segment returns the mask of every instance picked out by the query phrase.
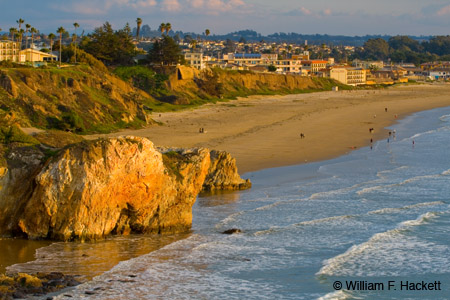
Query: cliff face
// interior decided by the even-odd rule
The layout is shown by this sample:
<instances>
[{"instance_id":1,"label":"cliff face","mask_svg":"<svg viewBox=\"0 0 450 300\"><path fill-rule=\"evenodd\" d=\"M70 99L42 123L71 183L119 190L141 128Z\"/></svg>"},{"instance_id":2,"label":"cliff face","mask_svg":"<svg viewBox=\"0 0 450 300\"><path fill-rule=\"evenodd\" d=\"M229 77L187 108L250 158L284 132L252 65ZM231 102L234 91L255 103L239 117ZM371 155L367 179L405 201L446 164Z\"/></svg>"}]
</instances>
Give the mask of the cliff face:
<instances>
[{"instance_id":1,"label":"cliff face","mask_svg":"<svg viewBox=\"0 0 450 300\"><path fill-rule=\"evenodd\" d=\"M81 132L86 131L111 130L128 124L143 125L151 122L149 111L145 109L145 103L155 101L151 96L116 77L105 72L83 65L59 69L53 68L46 69L32 68L7 68L0 70L0 116L3 110L14 113L16 117L16 122L25 127L34 126L38 127L51 128Z\"/></svg>"},{"instance_id":2,"label":"cliff face","mask_svg":"<svg viewBox=\"0 0 450 300\"><path fill-rule=\"evenodd\" d=\"M3 187L0 191L0 234L24 234L30 238L46 238L62 240L81 239L96 239L111 234L119 234L153 232L179 232L189 228L192 221L192 206L203 185L228 188L243 188L245 183L237 174L233 159L225 154L220 157L213 151L212 162L209 149L193 149L159 152L148 139L132 137L86 142L64 149L44 165L37 159L33 162L29 159L28 166L22 165L10 166L7 174L0 178ZM220 175L208 175L213 169L215 174L220 174L218 168L226 165L230 179ZM208 181L204 182L207 176L216 179Z\"/></svg>"},{"instance_id":3,"label":"cliff face","mask_svg":"<svg viewBox=\"0 0 450 300\"><path fill-rule=\"evenodd\" d=\"M216 98L223 97L245 96L255 94L280 93L291 93L300 92L304 90L331 90L331 87L336 85L343 86L332 79L322 78L315 78L289 74L288 75L268 73L255 73L248 71L226 71L218 69L207 69L200 71L193 68L183 66L179 66L175 74L169 76L168 88L179 96L175 103L178 101L188 103L190 99L214 97Z\"/></svg>"}]
</instances>

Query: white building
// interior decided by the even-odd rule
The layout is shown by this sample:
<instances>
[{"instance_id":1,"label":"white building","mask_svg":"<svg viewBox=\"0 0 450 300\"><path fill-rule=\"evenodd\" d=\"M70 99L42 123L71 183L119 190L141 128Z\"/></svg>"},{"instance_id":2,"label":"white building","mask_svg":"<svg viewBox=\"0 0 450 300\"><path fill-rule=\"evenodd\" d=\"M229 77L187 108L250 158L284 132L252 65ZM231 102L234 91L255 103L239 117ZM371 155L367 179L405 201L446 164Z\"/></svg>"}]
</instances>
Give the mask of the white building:
<instances>
[{"instance_id":1,"label":"white building","mask_svg":"<svg viewBox=\"0 0 450 300\"><path fill-rule=\"evenodd\" d=\"M185 60L192 66L199 70L205 69L206 65L203 59L203 54L201 53L185 53Z\"/></svg>"}]
</instances>

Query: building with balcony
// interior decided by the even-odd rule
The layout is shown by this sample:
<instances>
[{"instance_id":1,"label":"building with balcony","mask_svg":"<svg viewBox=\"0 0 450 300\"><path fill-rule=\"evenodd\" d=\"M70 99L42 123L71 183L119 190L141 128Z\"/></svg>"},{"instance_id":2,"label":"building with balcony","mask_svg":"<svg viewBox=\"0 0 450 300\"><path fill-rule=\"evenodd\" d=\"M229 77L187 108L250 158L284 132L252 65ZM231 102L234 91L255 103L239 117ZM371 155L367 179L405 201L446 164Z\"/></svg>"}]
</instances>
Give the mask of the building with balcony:
<instances>
[{"instance_id":1,"label":"building with balcony","mask_svg":"<svg viewBox=\"0 0 450 300\"><path fill-rule=\"evenodd\" d=\"M360 85L365 85L367 81L367 73L366 69L341 66L342 67L331 67L326 69L322 71L324 76L329 78L334 79L344 84L355 86Z\"/></svg>"},{"instance_id":2,"label":"building with balcony","mask_svg":"<svg viewBox=\"0 0 450 300\"><path fill-rule=\"evenodd\" d=\"M20 42L16 42L5 40L7 41L0 41L0 61L6 61L19 62L19 60Z\"/></svg>"}]
</instances>

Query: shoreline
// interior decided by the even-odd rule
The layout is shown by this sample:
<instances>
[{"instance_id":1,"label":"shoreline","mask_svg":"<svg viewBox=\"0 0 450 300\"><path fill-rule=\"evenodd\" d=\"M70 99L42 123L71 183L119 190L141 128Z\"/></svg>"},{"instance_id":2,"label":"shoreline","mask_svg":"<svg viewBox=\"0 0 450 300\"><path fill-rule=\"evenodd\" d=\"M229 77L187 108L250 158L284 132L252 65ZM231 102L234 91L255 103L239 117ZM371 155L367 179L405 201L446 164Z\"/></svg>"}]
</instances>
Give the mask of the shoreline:
<instances>
[{"instance_id":1,"label":"shoreline","mask_svg":"<svg viewBox=\"0 0 450 300\"><path fill-rule=\"evenodd\" d=\"M192 110L186 110L178 112L154 113L153 118L165 125L135 130L125 130L108 134L88 135L87 139L128 135L147 137L157 146L174 147L206 147L210 149L228 151L236 160L240 174L269 168L280 167L324 160L337 157L356 149L370 145L370 139L377 141L389 137L387 127L394 124L399 120L414 113L435 108L450 106L450 84L422 84L391 87L383 90L364 90L283 95L277 96L251 96L214 104L208 104ZM199 128L204 128L205 133L199 133ZM369 128L374 128L373 134L369 132ZM301 132L306 137L300 138Z\"/></svg>"}]
</instances>

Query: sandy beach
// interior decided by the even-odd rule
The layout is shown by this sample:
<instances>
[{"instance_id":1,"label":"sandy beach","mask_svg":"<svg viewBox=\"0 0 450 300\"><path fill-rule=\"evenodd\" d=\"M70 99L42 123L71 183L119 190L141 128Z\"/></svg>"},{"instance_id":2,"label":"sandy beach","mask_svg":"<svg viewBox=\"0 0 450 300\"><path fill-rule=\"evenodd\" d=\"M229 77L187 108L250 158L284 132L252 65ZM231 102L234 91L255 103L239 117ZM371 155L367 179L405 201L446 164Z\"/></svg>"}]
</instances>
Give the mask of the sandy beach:
<instances>
[{"instance_id":1,"label":"sandy beach","mask_svg":"<svg viewBox=\"0 0 450 300\"><path fill-rule=\"evenodd\" d=\"M357 148L370 145L370 140L388 139L388 131L384 128L415 112L441 107L450 106L450 84L424 84L399 86L386 89L311 93L280 96L255 96L214 104L209 104L194 110L166 113L154 113L152 117L164 125L135 130L127 130L105 135L90 135L89 139L108 136L132 135L147 137L158 146L189 147L203 147L228 151L236 158L240 173L327 159L339 156ZM199 128L204 128L205 133L199 133ZM374 128L373 132L369 133L369 128ZM299 137L302 132L305 138Z\"/></svg>"}]
</instances>

